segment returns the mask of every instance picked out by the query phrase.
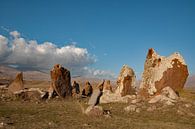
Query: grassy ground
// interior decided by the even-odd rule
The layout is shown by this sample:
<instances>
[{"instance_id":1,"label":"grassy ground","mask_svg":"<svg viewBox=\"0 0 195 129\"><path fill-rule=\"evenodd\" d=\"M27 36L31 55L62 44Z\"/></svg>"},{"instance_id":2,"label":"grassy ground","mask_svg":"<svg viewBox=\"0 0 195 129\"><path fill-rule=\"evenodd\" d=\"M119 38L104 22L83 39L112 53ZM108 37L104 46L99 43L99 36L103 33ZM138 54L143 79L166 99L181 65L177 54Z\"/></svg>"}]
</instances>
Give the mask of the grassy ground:
<instances>
[{"instance_id":1,"label":"grassy ground","mask_svg":"<svg viewBox=\"0 0 195 129\"><path fill-rule=\"evenodd\" d=\"M149 112L143 109L140 113L132 112L134 113L128 113L124 111L124 107L128 106L130 104L121 104L117 103L111 104L105 104L101 105L105 109L111 111L111 118L107 118L103 116L101 117L90 117L83 114L80 105L82 105L85 109L87 100L76 100L70 99L66 100L54 99L53 100L40 102L36 101L24 101L18 100L0 101L0 125L2 121L6 125L1 128L26 129L50 129L54 128L63 129L195 129L195 117L186 114L184 115L179 115L177 112L179 105L176 105L172 107L168 107L161 110L156 110L152 112ZM195 95L194 95L192 90L184 90L181 95L190 98L192 102ZM188 110L195 114L194 106Z\"/></svg>"}]
</instances>

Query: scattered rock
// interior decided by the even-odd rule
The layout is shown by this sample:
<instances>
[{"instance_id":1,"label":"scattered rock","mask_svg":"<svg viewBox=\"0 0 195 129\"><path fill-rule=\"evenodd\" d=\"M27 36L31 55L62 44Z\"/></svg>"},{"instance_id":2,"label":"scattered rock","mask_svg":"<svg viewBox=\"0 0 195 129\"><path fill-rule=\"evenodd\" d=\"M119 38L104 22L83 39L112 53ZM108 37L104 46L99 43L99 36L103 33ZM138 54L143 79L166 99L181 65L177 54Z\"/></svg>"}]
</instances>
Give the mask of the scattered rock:
<instances>
[{"instance_id":1,"label":"scattered rock","mask_svg":"<svg viewBox=\"0 0 195 129\"><path fill-rule=\"evenodd\" d=\"M151 48L152 49L149 49L146 59L144 67L144 71L142 77L142 81L140 85L140 89L139 94L143 96L147 97L160 93L163 88L166 87L170 86L175 92L179 92L179 90L183 88L187 78L189 74L188 73L188 69L186 64L183 58L179 53L175 53L168 57L161 56L159 55Z\"/></svg>"},{"instance_id":2,"label":"scattered rock","mask_svg":"<svg viewBox=\"0 0 195 129\"><path fill-rule=\"evenodd\" d=\"M14 93L14 95L18 98L25 100L40 100L44 98L44 95L48 92L43 91L38 88L31 88L29 89L20 90L20 91Z\"/></svg>"},{"instance_id":3,"label":"scattered rock","mask_svg":"<svg viewBox=\"0 0 195 129\"><path fill-rule=\"evenodd\" d=\"M192 104L188 103L184 105L186 106L184 107L188 108L192 107Z\"/></svg>"},{"instance_id":4,"label":"scattered rock","mask_svg":"<svg viewBox=\"0 0 195 129\"><path fill-rule=\"evenodd\" d=\"M137 107L136 105L130 105L126 107L123 109L127 112L135 112Z\"/></svg>"},{"instance_id":5,"label":"scattered rock","mask_svg":"<svg viewBox=\"0 0 195 129\"><path fill-rule=\"evenodd\" d=\"M136 108L136 113L140 113L141 112L141 108Z\"/></svg>"},{"instance_id":6,"label":"scattered rock","mask_svg":"<svg viewBox=\"0 0 195 129\"><path fill-rule=\"evenodd\" d=\"M70 71L61 66L62 65L56 64L50 72L51 78L51 86L49 90L50 94L50 96L52 96L51 93L52 95L55 91L57 94L57 95L63 98L65 98L67 96L71 96L72 92L71 82L71 78Z\"/></svg>"},{"instance_id":7,"label":"scattered rock","mask_svg":"<svg viewBox=\"0 0 195 129\"><path fill-rule=\"evenodd\" d=\"M82 95L85 96L91 96L93 92L93 88L89 82L87 81L85 85L83 90L82 91Z\"/></svg>"},{"instance_id":8,"label":"scattered rock","mask_svg":"<svg viewBox=\"0 0 195 129\"><path fill-rule=\"evenodd\" d=\"M16 78L15 79L8 87L8 92L13 93L17 92L24 89L23 75L22 71L21 73L17 74Z\"/></svg>"}]
</instances>

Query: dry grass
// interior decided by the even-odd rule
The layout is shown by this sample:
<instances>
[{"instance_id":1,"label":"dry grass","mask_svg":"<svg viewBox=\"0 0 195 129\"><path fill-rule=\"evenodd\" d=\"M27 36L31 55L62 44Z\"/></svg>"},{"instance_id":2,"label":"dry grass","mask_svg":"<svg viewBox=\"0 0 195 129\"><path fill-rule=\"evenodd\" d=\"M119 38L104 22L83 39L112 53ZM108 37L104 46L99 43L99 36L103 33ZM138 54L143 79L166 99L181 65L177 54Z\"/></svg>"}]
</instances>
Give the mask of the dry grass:
<instances>
[{"instance_id":1,"label":"dry grass","mask_svg":"<svg viewBox=\"0 0 195 129\"><path fill-rule=\"evenodd\" d=\"M112 115L111 118L101 117L89 117L82 113L81 104L85 108L87 107L86 103L87 99L78 100L70 99L65 100L55 99L47 101L40 101L42 102L34 101L11 100L3 101L0 98L0 122L6 123L5 128L21 129L74 129L195 129L195 117L185 114L180 116L177 112L178 108L183 106L184 104L179 103L175 106L164 108L161 110L156 110L152 112L148 112L143 108L140 113L132 112L134 113L126 113L123 109L130 104L111 103L113 104L101 104L105 110L110 110ZM195 101L195 89L186 89L181 92L181 97L184 97L191 101ZM25 87L42 87L47 88L49 83L45 82L34 81L32 82L25 82ZM186 111L192 112L195 115L195 105L194 105ZM145 102L144 106L152 106L146 103Z\"/></svg>"},{"instance_id":2,"label":"dry grass","mask_svg":"<svg viewBox=\"0 0 195 129\"><path fill-rule=\"evenodd\" d=\"M106 110L110 110L112 114L112 118L107 118L103 116L101 117L90 117L83 114L81 109L78 103L80 103L86 107L84 103L85 101L78 102L78 100L74 100L70 99L71 100L51 100L47 102L39 102L41 103L33 102L14 101L6 102L0 102L0 121L7 123L6 127L9 128L24 129L28 128L29 129L47 129L51 128L74 129L87 129L85 128L98 129L106 128L113 129L123 129L127 128L139 129L139 128L144 129L165 129L169 128L174 129L195 129L195 118L187 115L181 116L176 113L177 106L172 107L168 110L160 111L148 112L144 110L139 113L127 113L122 109L129 104L117 104L119 103L111 104L106 104L102 105Z\"/></svg>"}]
</instances>

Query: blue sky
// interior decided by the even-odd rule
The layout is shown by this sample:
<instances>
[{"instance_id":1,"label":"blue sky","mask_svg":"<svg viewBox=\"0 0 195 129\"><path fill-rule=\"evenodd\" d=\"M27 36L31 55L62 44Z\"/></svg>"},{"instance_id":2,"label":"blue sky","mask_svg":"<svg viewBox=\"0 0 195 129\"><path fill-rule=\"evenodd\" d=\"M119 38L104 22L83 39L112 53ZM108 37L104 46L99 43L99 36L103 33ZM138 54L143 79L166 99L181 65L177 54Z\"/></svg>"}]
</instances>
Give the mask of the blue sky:
<instances>
[{"instance_id":1,"label":"blue sky","mask_svg":"<svg viewBox=\"0 0 195 129\"><path fill-rule=\"evenodd\" d=\"M6 28L10 31L18 30L25 39L34 40L41 44L46 41L52 42L53 43L60 47L76 42L76 47L86 48L90 54L96 56L97 62L90 66L94 68L113 71L114 73L118 74L123 64L127 64L135 70L138 77L143 71L144 63L147 51L147 49L152 47L161 55L167 56L176 51L181 53L189 67L190 74L195 74L195 1L191 0L65 0L61 1L47 0L33 0L29 1L25 0L1 0L0 9L0 34L9 37L8 32L2 28Z\"/></svg>"}]
</instances>

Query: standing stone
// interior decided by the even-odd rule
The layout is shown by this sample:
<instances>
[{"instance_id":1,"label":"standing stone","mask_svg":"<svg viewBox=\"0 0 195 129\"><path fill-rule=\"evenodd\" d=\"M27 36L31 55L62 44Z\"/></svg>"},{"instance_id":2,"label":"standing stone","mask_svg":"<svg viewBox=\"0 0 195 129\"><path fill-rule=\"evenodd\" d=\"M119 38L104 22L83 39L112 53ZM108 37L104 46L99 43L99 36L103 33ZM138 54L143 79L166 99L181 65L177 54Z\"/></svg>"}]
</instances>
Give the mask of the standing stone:
<instances>
[{"instance_id":1,"label":"standing stone","mask_svg":"<svg viewBox=\"0 0 195 129\"><path fill-rule=\"evenodd\" d=\"M103 91L107 90L113 92L112 85L111 87L110 80L106 80L104 83L103 87Z\"/></svg>"},{"instance_id":2,"label":"standing stone","mask_svg":"<svg viewBox=\"0 0 195 129\"><path fill-rule=\"evenodd\" d=\"M120 94L122 96L131 95L135 94L135 85L136 77L134 72L133 69L132 69L126 65L124 65L121 70L117 80L117 87L115 92L116 94Z\"/></svg>"},{"instance_id":3,"label":"standing stone","mask_svg":"<svg viewBox=\"0 0 195 129\"><path fill-rule=\"evenodd\" d=\"M17 75L14 81L9 85L8 90L10 93L18 92L19 91L24 89L23 75L22 71L21 73L17 74Z\"/></svg>"},{"instance_id":4,"label":"standing stone","mask_svg":"<svg viewBox=\"0 0 195 129\"><path fill-rule=\"evenodd\" d=\"M166 87L170 86L175 92L179 92L179 90L183 88L187 78L189 74L188 73L188 69L186 64L183 58L179 53L175 53L168 57L161 56L159 55L151 48L152 49L149 49L146 59L144 67L144 71L142 77L142 81L140 85L140 90L139 94L143 96L147 97L157 94L155 93L160 93L163 88Z\"/></svg>"},{"instance_id":5,"label":"standing stone","mask_svg":"<svg viewBox=\"0 0 195 129\"><path fill-rule=\"evenodd\" d=\"M89 100L88 105L95 106L100 103L99 102L99 101L102 94L102 91L98 89L94 90L94 91L92 95Z\"/></svg>"},{"instance_id":6,"label":"standing stone","mask_svg":"<svg viewBox=\"0 0 195 129\"><path fill-rule=\"evenodd\" d=\"M93 92L93 89L90 83L87 81L85 85L83 90L82 91L82 95L85 96L91 96Z\"/></svg>"},{"instance_id":7,"label":"standing stone","mask_svg":"<svg viewBox=\"0 0 195 129\"><path fill-rule=\"evenodd\" d=\"M79 84L75 81L74 80L72 87L72 95L77 94L81 93L80 92L80 89Z\"/></svg>"},{"instance_id":8,"label":"standing stone","mask_svg":"<svg viewBox=\"0 0 195 129\"><path fill-rule=\"evenodd\" d=\"M71 78L70 71L61 66L62 65L56 64L52 70L50 71L51 79L51 86L50 91L56 92L58 96L63 97L61 98L65 98L67 96L71 96L72 92L71 82Z\"/></svg>"}]
</instances>

